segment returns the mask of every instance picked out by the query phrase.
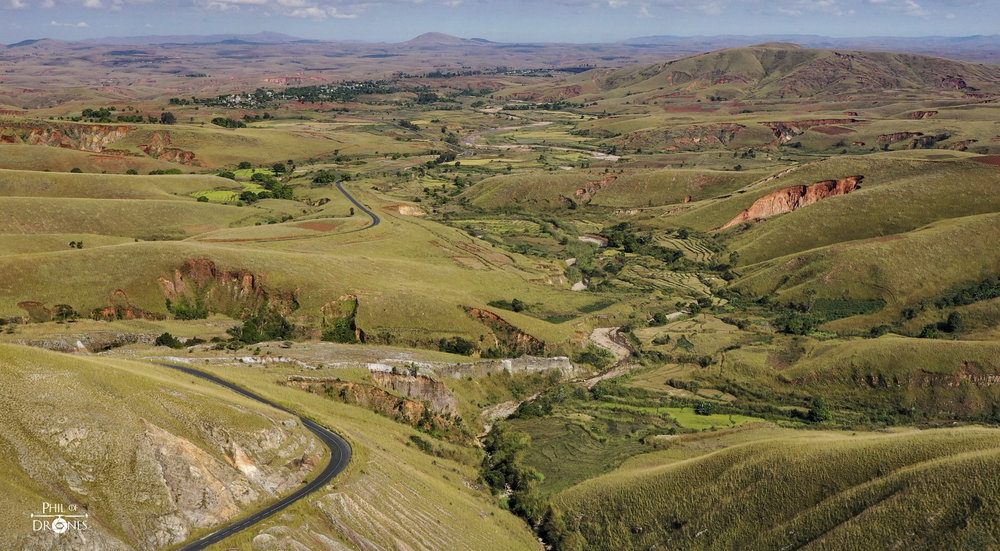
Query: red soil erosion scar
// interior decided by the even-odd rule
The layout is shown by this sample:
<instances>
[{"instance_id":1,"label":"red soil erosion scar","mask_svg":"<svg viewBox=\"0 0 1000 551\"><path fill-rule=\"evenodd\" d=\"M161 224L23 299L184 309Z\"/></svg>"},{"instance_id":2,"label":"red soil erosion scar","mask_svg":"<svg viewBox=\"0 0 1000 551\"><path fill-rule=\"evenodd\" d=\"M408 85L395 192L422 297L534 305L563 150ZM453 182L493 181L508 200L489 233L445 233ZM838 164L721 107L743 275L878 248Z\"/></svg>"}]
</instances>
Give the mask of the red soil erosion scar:
<instances>
[{"instance_id":1,"label":"red soil erosion scar","mask_svg":"<svg viewBox=\"0 0 1000 551\"><path fill-rule=\"evenodd\" d=\"M755 222L768 217L790 212L833 196L844 195L860 188L860 183L864 177L857 175L834 180L821 181L809 186L802 185L789 187L772 193L758 199L747 209L742 212L727 223L713 231L723 230L738 224L746 222Z\"/></svg>"}]
</instances>

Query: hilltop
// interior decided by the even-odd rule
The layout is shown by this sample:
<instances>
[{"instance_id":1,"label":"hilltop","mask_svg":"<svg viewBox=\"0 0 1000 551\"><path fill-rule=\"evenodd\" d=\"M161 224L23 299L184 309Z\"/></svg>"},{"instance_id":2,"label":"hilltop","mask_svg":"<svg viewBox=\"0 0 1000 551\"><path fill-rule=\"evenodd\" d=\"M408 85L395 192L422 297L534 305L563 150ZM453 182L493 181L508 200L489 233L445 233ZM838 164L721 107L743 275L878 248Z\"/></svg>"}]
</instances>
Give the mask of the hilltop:
<instances>
[{"instance_id":1,"label":"hilltop","mask_svg":"<svg viewBox=\"0 0 1000 551\"><path fill-rule=\"evenodd\" d=\"M905 91L931 93L937 95L948 93L961 95L996 92L1000 78L1000 67L945 59L925 55L847 50L813 49L787 43L770 42L748 47L727 49L659 63L626 68L604 74L581 75L580 80L592 80L600 94L614 94L628 90L631 94L705 91L714 90L716 94L727 98L758 99L774 99L823 96L837 96Z\"/></svg>"}]
</instances>

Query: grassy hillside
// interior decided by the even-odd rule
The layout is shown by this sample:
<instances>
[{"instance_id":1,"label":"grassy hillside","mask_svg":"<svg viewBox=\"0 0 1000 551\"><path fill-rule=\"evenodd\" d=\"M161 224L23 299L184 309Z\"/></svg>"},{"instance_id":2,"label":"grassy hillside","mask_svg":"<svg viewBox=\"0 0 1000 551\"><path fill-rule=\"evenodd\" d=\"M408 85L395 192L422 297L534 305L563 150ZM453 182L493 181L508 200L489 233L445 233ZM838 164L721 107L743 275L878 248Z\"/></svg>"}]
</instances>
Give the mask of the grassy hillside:
<instances>
[{"instance_id":1,"label":"grassy hillside","mask_svg":"<svg viewBox=\"0 0 1000 551\"><path fill-rule=\"evenodd\" d=\"M755 441L691 458L672 450L635 458L617 471L574 486L554 497L547 533L559 549L647 549L653 546L675 549L771 549L793 547L820 549L909 547L913 548L954 549L982 548L997 544L996 504L992 497L1000 490L995 479L981 474L1000 468L1000 455L994 430L959 429L887 434L803 433L763 430Z\"/></svg>"},{"instance_id":2,"label":"grassy hillside","mask_svg":"<svg viewBox=\"0 0 1000 551\"><path fill-rule=\"evenodd\" d=\"M0 524L7 542L16 548L35 549L81 545L85 540L107 549L155 549L183 541L194 531L203 531L294 489L325 458L317 440L288 416L211 384L180 378L172 370L144 363L64 355L20 346L0 345L0 420L6 428L0 441L0 469L3 473ZM51 532L33 533L28 513L40 513L41 502L74 504L89 515L89 530L78 535L72 530L61 539Z\"/></svg>"},{"instance_id":3,"label":"grassy hillside","mask_svg":"<svg viewBox=\"0 0 1000 551\"><path fill-rule=\"evenodd\" d=\"M956 61L926 56L883 52L841 51L809 49L787 44L765 44L759 46L721 50L662 63L622 69L605 76L597 76L597 84L604 94L632 94L663 90L711 90L723 95L756 98L806 97L847 93L869 93L911 91L940 94L960 87L946 79L961 74L967 86L994 89L999 70L994 66ZM587 75L581 75L580 80L586 79Z\"/></svg>"},{"instance_id":4,"label":"grassy hillside","mask_svg":"<svg viewBox=\"0 0 1000 551\"><path fill-rule=\"evenodd\" d=\"M712 210L722 216L748 207L758 198L772 191L795 184L804 186L823 179L833 179L856 174L865 175L861 189L843 196L829 198L791 213L755 224L748 230L732 237L729 247L740 252L741 262L748 264L840 242L879 237L907 232L939 220L1000 211L1000 202L992 192L1000 172L995 167L972 161L921 161L870 156L862 158L834 159L807 166L769 184L736 196L724 203L713 205Z\"/></svg>"},{"instance_id":5,"label":"grassy hillside","mask_svg":"<svg viewBox=\"0 0 1000 551\"><path fill-rule=\"evenodd\" d=\"M501 508L479 484L474 450L453 446L360 407L344 404L341 400L275 384L275 369L241 368L214 368L221 377L234 380L279 403L286 403L314 419L335 428L349 440L354 450L353 462L344 475L314 497L292 506L287 511L224 542L221 546L249 546L264 534L264 541L296 542L309 548L337 546L336 540L353 547L368 548L538 550L540 545L524 522ZM430 442L437 455L421 451L414 443L414 436Z\"/></svg>"},{"instance_id":6,"label":"grassy hillside","mask_svg":"<svg viewBox=\"0 0 1000 551\"><path fill-rule=\"evenodd\" d=\"M956 284L977 282L997 273L1000 268L1000 259L993 248L983 245L1000 237L999 214L987 214L940 221L915 231L897 235L845 242L775 259L747 267L742 278L736 282L735 288L758 296L776 293L786 298L801 297L807 289L813 290L818 297L852 299L883 298L888 304L886 315L897 315L901 308L938 295Z\"/></svg>"}]
</instances>

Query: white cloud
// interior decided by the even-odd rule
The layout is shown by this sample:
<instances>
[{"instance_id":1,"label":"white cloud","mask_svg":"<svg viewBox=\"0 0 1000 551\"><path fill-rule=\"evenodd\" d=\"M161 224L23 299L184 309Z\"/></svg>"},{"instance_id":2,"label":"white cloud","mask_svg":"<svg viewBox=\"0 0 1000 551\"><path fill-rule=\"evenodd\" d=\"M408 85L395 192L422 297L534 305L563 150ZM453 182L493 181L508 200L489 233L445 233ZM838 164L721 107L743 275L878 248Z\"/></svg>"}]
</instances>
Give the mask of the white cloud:
<instances>
[{"instance_id":1,"label":"white cloud","mask_svg":"<svg viewBox=\"0 0 1000 551\"><path fill-rule=\"evenodd\" d=\"M82 21L77 23L62 23L54 20L49 22L51 26L62 27L66 27L85 28L90 27L88 23Z\"/></svg>"},{"instance_id":2,"label":"white cloud","mask_svg":"<svg viewBox=\"0 0 1000 551\"><path fill-rule=\"evenodd\" d=\"M27 5L21 0L10 0L10 8L15 9L23 9L27 7Z\"/></svg>"}]
</instances>

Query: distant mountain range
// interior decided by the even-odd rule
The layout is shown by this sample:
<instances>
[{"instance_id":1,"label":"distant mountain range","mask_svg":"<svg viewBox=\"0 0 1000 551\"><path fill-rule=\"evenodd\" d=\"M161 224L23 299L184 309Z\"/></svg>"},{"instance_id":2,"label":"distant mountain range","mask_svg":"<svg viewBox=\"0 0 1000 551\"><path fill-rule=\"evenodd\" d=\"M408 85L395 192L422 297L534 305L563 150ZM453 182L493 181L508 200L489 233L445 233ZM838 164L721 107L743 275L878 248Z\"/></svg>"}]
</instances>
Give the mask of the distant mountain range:
<instances>
[{"instance_id":1,"label":"distant mountain range","mask_svg":"<svg viewBox=\"0 0 1000 551\"><path fill-rule=\"evenodd\" d=\"M278 44L308 41L304 39L276 32L263 31L255 34L224 34L202 35L158 35L119 37L108 37L85 40L90 43L110 45L147 45L180 44L190 45L203 44L236 43L263 44Z\"/></svg>"},{"instance_id":2,"label":"distant mountain range","mask_svg":"<svg viewBox=\"0 0 1000 551\"><path fill-rule=\"evenodd\" d=\"M252 34L166 35L98 38L82 41L94 45L136 47L166 45L204 46L217 45L259 45L272 47L317 44L347 52L375 51L380 55L396 55L431 50L453 51L465 56L481 56L493 54L509 61L512 54L525 59L544 60L557 64L574 63L583 67L607 67L622 66L624 61L650 61L658 59L671 59L722 49L744 47L762 43L793 43L809 48L878 51L921 54L960 60L1000 64L1000 35L983 35L960 37L933 36L925 37L862 37L844 38L810 35L645 36L616 42L598 43L556 43L536 42L512 43L494 42L480 38L463 38L437 32L429 32L399 43L381 43L347 40L312 40L274 32L260 32ZM37 48L69 43L48 39L36 39L10 44L10 48L32 46Z\"/></svg>"}]
</instances>

